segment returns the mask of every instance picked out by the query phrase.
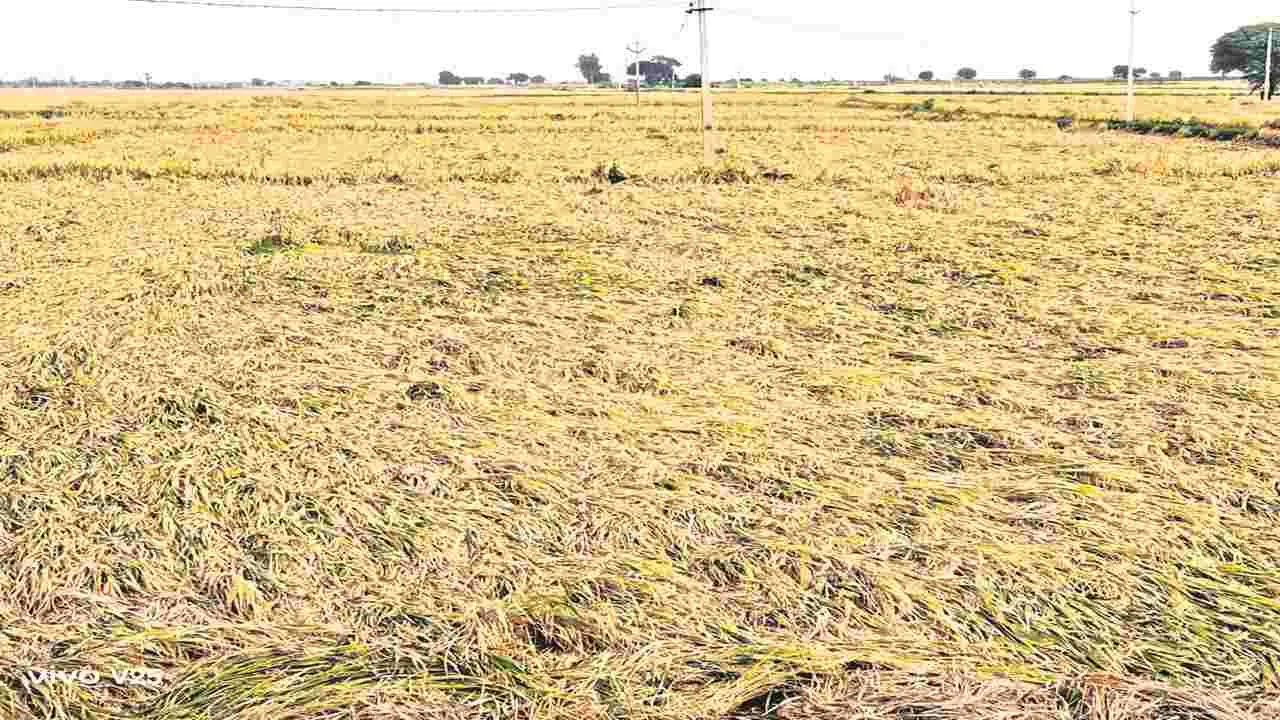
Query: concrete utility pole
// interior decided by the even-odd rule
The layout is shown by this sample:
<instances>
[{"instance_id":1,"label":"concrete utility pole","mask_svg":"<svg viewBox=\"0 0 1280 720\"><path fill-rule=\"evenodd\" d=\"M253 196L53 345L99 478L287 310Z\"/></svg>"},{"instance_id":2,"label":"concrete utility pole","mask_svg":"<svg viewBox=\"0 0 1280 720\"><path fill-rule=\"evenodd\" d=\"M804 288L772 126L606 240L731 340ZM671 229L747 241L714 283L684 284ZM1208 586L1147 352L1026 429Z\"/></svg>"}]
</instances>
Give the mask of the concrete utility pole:
<instances>
[{"instance_id":1,"label":"concrete utility pole","mask_svg":"<svg viewBox=\"0 0 1280 720\"><path fill-rule=\"evenodd\" d=\"M1130 14L1130 36L1128 68L1128 78L1127 121L1131 123L1135 121L1135 70L1134 66L1136 31L1136 17L1139 12L1136 8L1136 0L1130 0L1131 5Z\"/></svg>"},{"instance_id":2,"label":"concrete utility pole","mask_svg":"<svg viewBox=\"0 0 1280 720\"><path fill-rule=\"evenodd\" d=\"M1264 90L1264 98L1269 101L1272 97L1272 84L1271 80L1272 74L1272 60L1273 46L1274 28L1268 30L1268 38L1266 56Z\"/></svg>"},{"instance_id":3,"label":"concrete utility pole","mask_svg":"<svg viewBox=\"0 0 1280 720\"><path fill-rule=\"evenodd\" d=\"M702 117L705 161L713 164L716 155L714 121L709 58L708 14L713 9L708 6L708 0L693 0L690 5L689 14L698 14L699 26L701 70Z\"/></svg>"},{"instance_id":4,"label":"concrete utility pole","mask_svg":"<svg viewBox=\"0 0 1280 720\"><path fill-rule=\"evenodd\" d=\"M627 47L628 52L634 54L635 58L635 70L634 74L635 80L635 96L637 108L640 104L641 65L641 57L646 49L641 47L639 43L637 42L632 45Z\"/></svg>"}]
</instances>

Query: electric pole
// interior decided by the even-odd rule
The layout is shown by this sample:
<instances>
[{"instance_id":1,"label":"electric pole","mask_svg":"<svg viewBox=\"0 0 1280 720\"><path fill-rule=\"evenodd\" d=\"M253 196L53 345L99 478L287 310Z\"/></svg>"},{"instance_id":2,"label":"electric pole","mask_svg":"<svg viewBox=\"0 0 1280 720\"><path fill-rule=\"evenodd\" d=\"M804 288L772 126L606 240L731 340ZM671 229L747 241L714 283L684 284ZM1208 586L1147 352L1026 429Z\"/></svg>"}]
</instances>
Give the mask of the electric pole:
<instances>
[{"instance_id":1,"label":"electric pole","mask_svg":"<svg viewBox=\"0 0 1280 720\"><path fill-rule=\"evenodd\" d=\"M714 162L716 153L714 133L714 122L709 59L708 21L707 14L713 9L708 6L708 0L692 0L688 13L698 15L699 25L702 108L702 118L705 161L709 164Z\"/></svg>"},{"instance_id":2,"label":"electric pole","mask_svg":"<svg viewBox=\"0 0 1280 720\"><path fill-rule=\"evenodd\" d=\"M1270 100L1272 96L1272 59L1274 30L1273 28L1268 31L1267 51L1265 68L1264 97L1266 100Z\"/></svg>"},{"instance_id":3,"label":"electric pole","mask_svg":"<svg viewBox=\"0 0 1280 720\"><path fill-rule=\"evenodd\" d=\"M1135 70L1134 66L1136 31L1136 17L1139 12L1136 8L1136 0L1130 0L1131 7L1130 11L1130 36L1128 70L1128 80L1127 121L1131 123L1135 121Z\"/></svg>"},{"instance_id":4,"label":"electric pole","mask_svg":"<svg viewBox=\"0 0 1280 720\"><path fill-rule=\"evenodd\" d=\"M641 63L640 57L647 50L641 47L638 41L634 44L627 47L628 52L634 54L635 58L635 70L634 74L635 80L635 96L637 108L640 104Z\"/></svg>"}]
</instances>

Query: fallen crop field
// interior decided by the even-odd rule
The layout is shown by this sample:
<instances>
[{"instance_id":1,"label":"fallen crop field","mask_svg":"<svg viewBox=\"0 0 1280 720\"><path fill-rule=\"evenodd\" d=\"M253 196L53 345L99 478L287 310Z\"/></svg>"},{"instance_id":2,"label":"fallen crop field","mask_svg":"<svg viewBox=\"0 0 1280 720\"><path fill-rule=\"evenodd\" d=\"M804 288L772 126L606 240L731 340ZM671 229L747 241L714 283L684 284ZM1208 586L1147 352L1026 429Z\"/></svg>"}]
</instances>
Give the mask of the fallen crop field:
<instances>
[{"instance_id":1,"label":"fallen crop field","mask_svg":"<svg viewBox=\"0 0 1280 720\"><path fill-rule=\"evenodd\" d=\"M1280 716L1280 153L1267 147L1081 128L1064 133L1046 119L970 115L949 123L827 92L723 92L718 100L727 152L715 167L701 166L696 94L652 94L639 109L618 93L373 92L0 94L0 634L0 718L378 718L874 718L888 720L1231 720ZM40 681L38 671L99 672L101 682ZM1160 99L1171 116L1191 117L1207 98ZM121 667L161 673L159 682L112 682ZM1099 97L1023 101L1096 110Z\"/></svg>"},{"instance_id":2,"label":"fallen crop field","mask_svg":"<svg viewBox=\"0 0 1280 720\"><path fill-rule=\"evenodd\" d=\"M969 83L917 83L857 90L853 98L871 102L920 101L931 96L939 101L940 107L950 111L959 110L977 114L1050 117L1067 115L1086 120L1106 121L1121 119L1124 107L1126 91L1124 83L1041 83L1010 89L997 85L986 88ZM1215 125L1273 129L1280 126L1280 108L1250 92L1248 84L1241 82L1173 82L1138 86L1136 90L1137 121L1164 122L1181 119L1191 119Z\"/></svg>"}]
</instances>

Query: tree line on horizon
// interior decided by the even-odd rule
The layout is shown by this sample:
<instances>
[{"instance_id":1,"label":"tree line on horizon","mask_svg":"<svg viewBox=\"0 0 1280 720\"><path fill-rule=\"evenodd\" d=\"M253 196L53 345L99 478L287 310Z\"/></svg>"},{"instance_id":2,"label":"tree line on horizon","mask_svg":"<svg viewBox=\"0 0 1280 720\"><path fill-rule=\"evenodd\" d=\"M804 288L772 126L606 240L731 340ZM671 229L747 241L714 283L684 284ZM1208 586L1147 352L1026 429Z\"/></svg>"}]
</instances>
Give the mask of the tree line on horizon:
<instances>
[{"instance_id":1,"label":"tree line on horizon","mask_svg":"<svg viewBox=\"0 0 1280 720\"><path fill-rule=\"evenodd\" d=\"M538 85L547 83L547 78L542 75L531 75L521 72L511 73L504 78L486 78L482 76L460 76L446 69L438 74L438 84L446 86L467 85L501 85L505 84L518 85Z\"/></svg>"},{"instance_id":2,"label":"tree line on horizon","mask_svg":"<svg viewBox=\"0 0 1280 720\"><path fill-rule=\"evenodd\" d=\"M1270 87L1266 87L1267 44L1269 31L1280 31L1280 23L1260 23L1240 27L1219 37L1210 48L1210 72L1225 76L1238 71L1250 84L1253 92L1261 91L1263 99L1271 99L1280 83L1280 40L1274 44L1271 58L1273 70ZM7 81L0 80L0 87L44 87L63 86L174 89L194 89L198 87L227 88L243 87L245 83L227 82L194 84L182 82L153 83L151 73L145 73L145 80L77 82L73 76L68 82L40 80L34 76ZM625 70L630 78L639 75L643 84L652 86L680 84L684 87L699 87L703 81L697 73L681 78L678 72L683 64L676 58L655 54L649 59L630 63ZM547 82L546 76L515 72L504 77L462 76L444 69L438 76L438 84L444 86L467 85L539 85ZM590 85L613 84L613 76L605 71L597 53L580 54L575 65L582 78ZM1180 81L1185 77L1180 70L1171 70L1166 75L1136 66L1133 71L1135 79ZM971 82L978 78L978 70L965 66L957 70L954 78ZM1110 72L1113 79L1127 79L1129 72L1128 64L1116 64ZM1034 81L1039 75L1035 69L1022 68L1017 76L1024 81ZM275 87L277 83L254 77L248 84L253 87ZM931 69L917 74L917 80L932 81L938 77ZM884 81L897 82L903 79L891 73L884 76ZM356 81L353 86L374 86L370 81ZM1060 75L1058 81L1073 80L1070 75ZM337 81L326 84L331 87L342 87ZM325 83L304 83L308 86L325 86Z\"/></svg>"},{"instance_id":3,"label":"tree line on horizon","mask_svg":"<svg viewBox=\"0 0 1280 720\"><path fill-rule=\"evenodd\" d=\"M1280 36L1280 23L1272 22L1242 26L1219 37L1210 48L1210 72L1225 77L1230 73L1239 72L1250 84L1252 92L1260 92L1263 99L1271 100L1280 84L1280 37L1273 38L1270 62L1272 69L1269 86L1266 73L1268 40L1271 33ZM1171 70L1166 75L1150 71L1144 67L1133 67L1134 79L1181 81L1185 76L1181 70ZM1118 80L1128 79L1129 64L1118 64L1112 67L1111 78ZM977 73L973 68L965 67L956 72L955 77L962 80L977 79ZM1038 76L1034 69L1024 68L1017 75L1024 80L1033 80ZM934 71L925 70L917 75L918 80L930 81L936 78ZM891 74L884 77L888 81L901 80ZM1063 75L1057 78L1061 81L1071 80L1071 76Z\"/></svg>"},{"instance_id":4,"label":"tree line on horizon","mask_svg":"<svg viewBox=\"0 0 1280 720\"><path fill-rule=\"evenodd\" d=\"M1135 68L1135 77L1140 78L1145 76L1152 80L1183 80L1184 74L1180 71L1170 71L1167 76L1157 72L1149 73L1146 68ZM958 80L972 81L978 78L978 72L970 67L962 67L955 73L954 78ZM1025 81L1032 81L1038 79L1038 71L1028 68L1023 68L1017 74L1018 78ZM1115 79L1122 79L1127 77L1128 71L1128 65L1118 65L1113 67L1111 77ZM930 70L919 72L916 79L923 81L932 81L939 78L934 72ZM889 82L897 82L904 79L893 74L887 74L883 78ZM1069 81L1076 78L1066 74L1058 76L1057 81Z\"/></svg>"},{"instance_id":5,"label":"tree line on horizon","mask_svg":"<svg viewBox=\"0 0 1280 720\"><path fill-rule=\"evenodd\" d=\"M629 83L638 75L644 85L652 87L663 85L679 84L683 87L701 87L701 75L693 74L681 78L678 73L678 68L682 67L682 63L677 59L663 55L655 55L647 60L639 60L631 63L625 68ZM603 71L603 67L597 53L581 54L575 66L586 83L593 85L606 85L614 83L611 74Z\"/></svg>"}]
</instances>

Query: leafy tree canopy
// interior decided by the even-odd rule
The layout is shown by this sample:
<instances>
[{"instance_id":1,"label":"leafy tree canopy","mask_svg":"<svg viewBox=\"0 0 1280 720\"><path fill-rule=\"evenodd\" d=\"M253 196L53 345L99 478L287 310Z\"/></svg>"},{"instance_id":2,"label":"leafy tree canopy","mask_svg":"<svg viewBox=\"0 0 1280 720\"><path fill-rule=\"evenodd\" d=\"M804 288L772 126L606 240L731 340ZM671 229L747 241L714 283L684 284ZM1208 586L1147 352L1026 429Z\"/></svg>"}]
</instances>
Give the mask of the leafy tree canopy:
<instances>
[{"instance_id":1,"label":"leafy tree canopy","mask_svg":"<svg viewBox=\"0 0 1280 720\"><path fill-rule=\"evenodd\" d=\"M603 81L603 77L602 66L598 55L593 53L580 55L576 66L583 77L588 83L595 84Z\"/></svg>"},{"instance_id":2,"label":"leafy tree canopy","mask_svg":"<svg viewBox=\"0 0 1280 720\"><path fill-rule=\"evenodd\" d=\"M649 85L668 84L677 78L676 69L681 67L681 63L676 59L661 55L657 55L648 60L640 61L639 68L645 84ZM628 64L627 71L628 76L636 76L636 62Z\"/></svg>"},{"instance_id":3,"label":"leafy tree canopy","mask_svg":"<svg viewBox=\"0 0 1280 720\"><path fill-rule=\"evenodd\" d=\"M1280 23L1265 23L1240 27L1219 37L1211 47L1211 60L1210 71L1214 73L1242 72L1255 91L1263 87L1265 80L1266 50L1269 30L1274 29L1280 32ZM1280 67L1280 38L1275 43L1272 56L1273 68L1272 86L1268 90L1269 95L1274 92L1280 81L1280 72L1276 72L1276 67Z\"/></svg>"}]
</instances>

